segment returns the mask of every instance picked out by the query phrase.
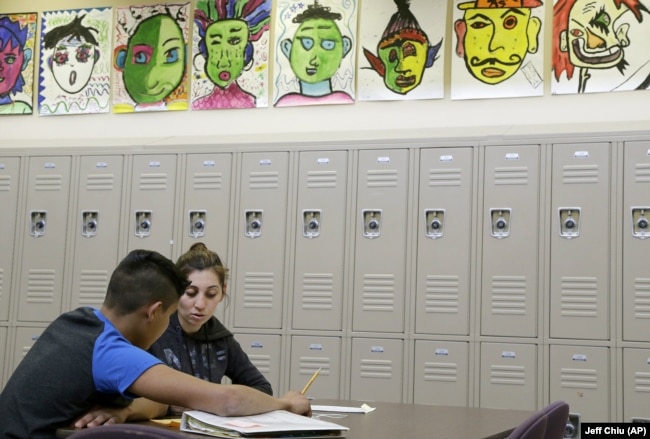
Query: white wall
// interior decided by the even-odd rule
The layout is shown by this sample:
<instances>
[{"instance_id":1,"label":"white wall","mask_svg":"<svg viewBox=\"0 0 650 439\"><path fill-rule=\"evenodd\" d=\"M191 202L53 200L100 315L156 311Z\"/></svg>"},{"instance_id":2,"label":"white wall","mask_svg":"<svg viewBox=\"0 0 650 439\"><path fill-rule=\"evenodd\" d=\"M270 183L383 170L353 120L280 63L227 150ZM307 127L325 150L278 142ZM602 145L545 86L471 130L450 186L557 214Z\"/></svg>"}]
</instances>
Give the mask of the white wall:
<instances>
[{"instance_id":1,"label":"white wall","mask_svg":"<svg viewBox=\"0 0 650 439\"><path fill-rule=\"evenodd\" d=\"M98 139L134 139L147 138L146 142L201 136L210 142L275 141L289 139L305 142L313 140L353 141L363 139L509 136L562 133L583 133L650 130L650 93L645 91L554 96L550 94L550 41L552 1L546 0L545 53L545 92L543 97L453 101L448 98L450 69L447 65L445 98L436 100L389 102L362 102L351 105L308 107L169 112L161 113L103 114L43 117L35 115L0 116L0 148L15 148L23 145L52 146L91 142ZM45 10L97 6L159 3L163 1L89 0L56 0L56 7L51 0L0 0L0 13L21 12L41 12ZM453 38L449 25L445 43L446 56L449 61Z\"/></svg>"}]
</instances>

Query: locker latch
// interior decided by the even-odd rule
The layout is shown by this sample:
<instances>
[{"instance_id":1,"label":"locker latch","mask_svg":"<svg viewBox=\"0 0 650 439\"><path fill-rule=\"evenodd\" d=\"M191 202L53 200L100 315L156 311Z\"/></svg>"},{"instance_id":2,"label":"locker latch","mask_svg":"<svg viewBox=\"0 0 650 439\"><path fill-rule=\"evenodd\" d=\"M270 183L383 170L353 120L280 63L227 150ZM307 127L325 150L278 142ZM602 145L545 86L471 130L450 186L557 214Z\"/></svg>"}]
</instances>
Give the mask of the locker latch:
<instances>
[{"instance_id":1,"label":"locker latch","mask_svg":"<svg viewBox=\"0 0 650 439\"><path fill-rule=\"evenodd\" d=\"M189 211L189 236L196 238L203 237L205 233L206 221L206 210L201 210L199 211Z\"/></svg>"},{"instance_id":2,"label":"locker latch","mask_svg":"<svg viewBox=\"0 0 650 439\"><path fill-rule=\"evenodd\" d=\"M573 207L569 208L559 208L560 236L567 239L571 239L579 236L580 232L580 226L581 208L577 207Z\"/></svg>"},{"instance_id":3,"label":"locker latch","mask_svg":"<svg viewBox=\"0 0 650 439\"><path fill-rule=\"evenodd\" d=\"M85 237L92 237L96 236L98 227L98 211L82 211L82 226L81 235Z\"/></svg>"},{"instance_id":4,"label":"locker latch","mask_svg":"<svg viewBox=\"0 0 650 439\"><path fill-rule=\"evenodd\" d=\"M444 231L444 219L445 213L444 209L428 209L424 211L425 219L425 236L432 239L435 239L443 237Z\"/></svg>"},{"instance_id":5,"label":"locker latch","mask_svg":"<svg viewBox=\"0 0 650 439\"><path fill-rule=\"evenodd\" d=\"M632 215L632 233L634 237L641 239L645 239L650 237L650 207L632 207L631 211Z\"/></svg>"},{"instance_id":6,"label":"locker latch","mask_svg":"<svg viewBox=\"0 0 650 439\"><path fill-rule=\"evenodd\" d=\"M363 236L367 238L372 239L380 236L381 232L381 217L382 213L381 210L362 210L363 220Z\"/></svg>"},{"instance_id":7,"label":"locker latch","mask_svg":"<svg viewBox=\"0 0 650 439\"><path fill-rule=\"evenodd\" d=\"M506 238L510 235L511 227L511 208L494 208L490 209L491 223L491 236L495 238L500 239Z\"/></svg>"},{"instance_id":8,"label":"locker latch","mask_svg":"<svg viewBox=\"0 0 650 439\"><path fill-rule=\"evenodd\" d=\"M246 210L245 213L245 236L251 238L256 238L261 236L263 223L262 218L263 212L260 210Z\"/></svg>"},{"instance_id":9,"label":"locker latch","mask_svg":"<svg viewBox=\"0 0 650 439\"><path fill-rule=\"evenodd\" d=\"M321 221L321 210L303 210L303 236L310 239L318 237L320 235Z\"/></svg>"},{"instance_id":10,"label":"locker latch","mask_svg":"<svg viewBox=\"0 0 650 439\"><path fill-rule=\"evenodd\" d=\"M36 237L40 237L45 234L46 226L46 211L31 211L30 214L31 220L30 231L30 235Z\"/></svg>"},{"instance_id":11,"label":"locker latch","mask_svg":"<svg viewBox=\"0 0 650 439\"><path fill-rule=\"evenodd\" d=\"M152 223L152 211L136 211L135 216L135 236L142 238L150 236Z\"/></svg>"}]
</instances>

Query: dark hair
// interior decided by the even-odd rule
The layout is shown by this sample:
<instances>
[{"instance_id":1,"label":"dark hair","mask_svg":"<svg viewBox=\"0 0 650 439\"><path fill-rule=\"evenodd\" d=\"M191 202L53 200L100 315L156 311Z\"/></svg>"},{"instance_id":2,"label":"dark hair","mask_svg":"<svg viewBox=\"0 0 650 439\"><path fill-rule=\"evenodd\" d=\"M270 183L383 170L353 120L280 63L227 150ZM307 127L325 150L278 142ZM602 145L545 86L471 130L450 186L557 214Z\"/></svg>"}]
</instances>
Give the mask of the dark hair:
<instances>
[{"instance_id":1,"label":"dark hair","mask_svg":"<svg viewBox=\"0 0 650 439\"><path fill-rule=\"evenodd\" d=\"M219 256L216 252L209 250L205 244L199 242L192 245L188 251L179 257L176 263L176 267L186 276L195 271L211 270L217 275L222 285L226 285L228 278L229 269L224 266Z\"/></svg>"},{"instance_id":2,"label":"dark hair","mask_svg":"<svg viewBox=\"0 0 650 439\"><path fill-rule=\"evenodd\" d=\"M340 13L332 12L330 7L320 5L317 0L315 0L313 5L308 5L306 10L294 17L292 20L293 23L302 23L307 20L312 19L320 19L337 20L341 20L342 16Z\"/></svg>"},{"instance_id":3,"label":"dark hair","mask_svg":"<svg viewBox=\"0 0 650 439\"><path fill-rule=\"evenodd\" d=\"M189 283L185 274L176 267L173 262L159 253L154 251L138 249L130 252L118 265L111 276L108 286L104 305L113 310L119 315L126 315L156 301L162 301L164 311L177 302Z\"/></svg>"},{"instance_id":4,"label":"dark hair","mask_svg":"<svg viewBox=\"0 0 650 439\"><path fill-rule=\"evenodd\" d=\"M82 38L93 45L98 46L98 43L95 37L91 31L98 32L96 28L84 26L81 22L86 15L78 15L70 22L52 29L45 34L43 38L45 49L53 48L57 43L65 38L82 40Z\"/></svg>"}]
</instances>

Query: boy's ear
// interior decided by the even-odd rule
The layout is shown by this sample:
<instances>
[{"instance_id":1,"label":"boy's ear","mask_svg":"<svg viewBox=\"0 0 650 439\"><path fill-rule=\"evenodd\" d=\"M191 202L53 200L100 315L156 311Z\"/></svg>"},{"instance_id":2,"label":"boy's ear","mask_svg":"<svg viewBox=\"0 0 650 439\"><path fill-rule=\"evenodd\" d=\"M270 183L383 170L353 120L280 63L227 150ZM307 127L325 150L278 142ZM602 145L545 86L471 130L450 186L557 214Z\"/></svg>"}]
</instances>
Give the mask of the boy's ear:
<instances>
[{"instance_id":1,"label":"boy's ear","mask_svg":"<svg viewBox=\"0 0 650 439\"><path fill-rule=\"evenodd\" d=\"M151 322L155 318L158 313L162 312L163 307L162 306L162 301L156 301L146 307L147 322Z\"/></svg>"}]
</instances>

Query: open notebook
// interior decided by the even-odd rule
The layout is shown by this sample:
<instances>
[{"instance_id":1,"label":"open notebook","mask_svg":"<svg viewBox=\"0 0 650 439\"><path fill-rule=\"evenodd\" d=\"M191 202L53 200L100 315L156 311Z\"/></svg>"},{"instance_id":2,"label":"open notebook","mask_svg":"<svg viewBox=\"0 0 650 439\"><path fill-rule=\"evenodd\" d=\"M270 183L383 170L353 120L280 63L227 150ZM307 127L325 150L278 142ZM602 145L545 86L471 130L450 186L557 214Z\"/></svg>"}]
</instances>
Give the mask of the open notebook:
<instances>
[{"instance_id":1,"label":"open notebook","mask_svg":"<svg viewBox=\"0 0 650 439\"><path fill-rule=\"evenodd\" d=\"M270 438L331 438L344 437L348 428L337 424L295 414L282 410L278 410L256 415L233 417L224 417L201 411L184 411L181 420L181 431L196 433L223 438L253 438L257 437Z\"/></svg>"}]
</instances>

